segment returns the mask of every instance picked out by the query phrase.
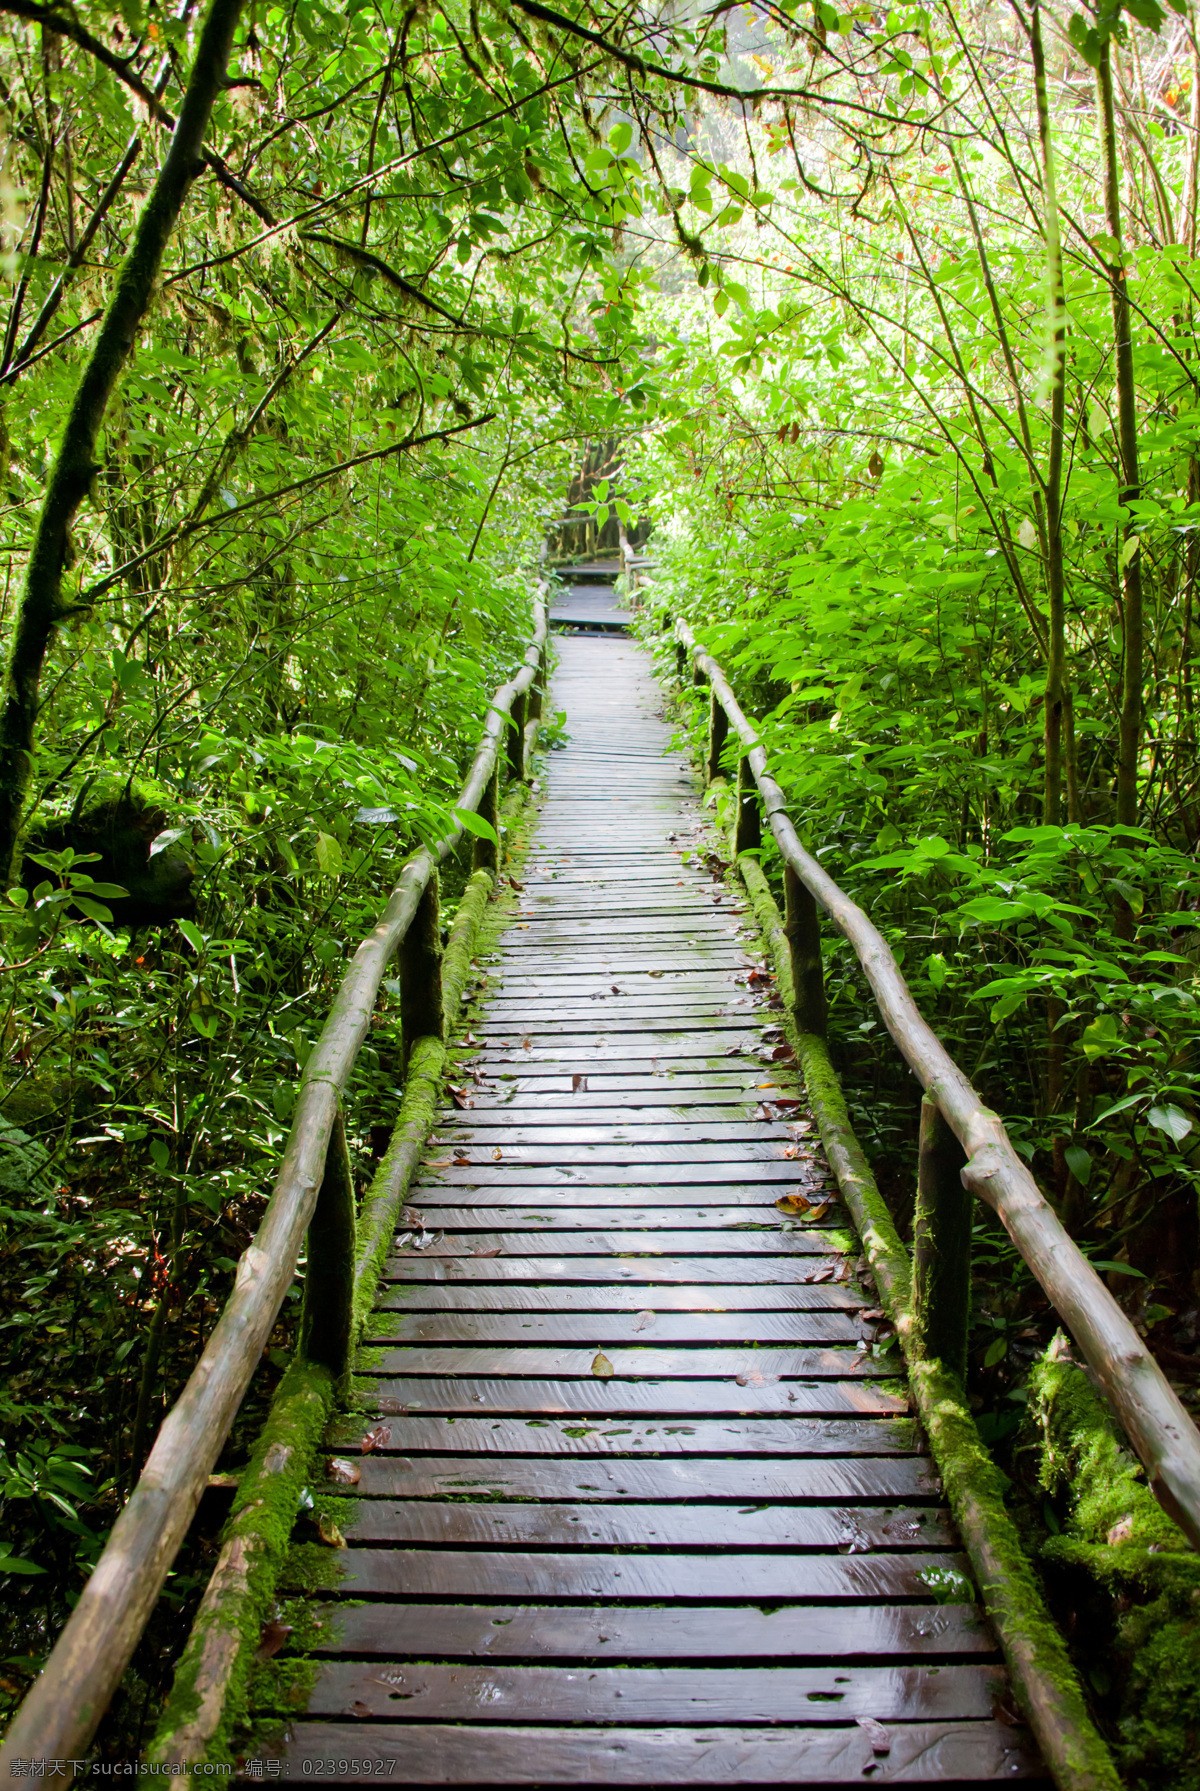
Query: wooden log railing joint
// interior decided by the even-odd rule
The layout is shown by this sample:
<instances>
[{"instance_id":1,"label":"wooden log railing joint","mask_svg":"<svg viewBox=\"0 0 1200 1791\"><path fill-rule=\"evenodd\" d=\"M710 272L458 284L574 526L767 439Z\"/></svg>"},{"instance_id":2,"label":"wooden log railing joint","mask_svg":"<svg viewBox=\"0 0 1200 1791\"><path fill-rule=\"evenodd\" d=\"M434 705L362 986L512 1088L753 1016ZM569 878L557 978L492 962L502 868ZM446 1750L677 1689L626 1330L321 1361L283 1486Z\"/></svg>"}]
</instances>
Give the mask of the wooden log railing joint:
<instances>
[{"instance_id":1,"label":"wooden log railing joint","mask_svg":"<svg viewBox=\"0 0 1200 1791\"><path fill-rule=\"evenodd\" d=\"M323 1175L307 1236L307 1260L300 1331L300 1352L305 1359L327 1369L341 1393L347 1388L352 1348L356 1243L356 1197L344 1123L339 1111L331 1129Z\"/></svg>"},{"instance_id":2,"label":"wooden log railing joint","mask_svg":"<svg viewBox=\"0 0 1200 1791\"><path fill-rule=\"evenodd\" d=\"M761 818L756 786L746 757L742 756L738 762L737 801L733 847L735 857L746 851L757 851L762 843Z\"/></svg>"},{"instance_id":3,"label":"wooden log railing joint","mask_svg":"<svg viewBox=\"0 0 1200 1791\"><path fill-rule=\"evenodd\" d=\"M773 839L796 878L829 915L853 947L893 1041L959 1141L965 1156L963 1183L991 1206L1097 1377L1146 1470L1151 1489L1194 1548L1200 1549L1200 1432L1125 1312L1064 1228L995 1113L988 1108L921 1014L886 941L868 918L803 847L755 729L742 710L719 664L698 644L686 622L676 622L676 642L713 686L749 760Z\"/></svg>"},{"instance_id":4,"label":"wooden log railing joint","mask_svg":"<svg viewBox=\"0 0 1200 1791\"><path fill-rule=\"evenodd\" d=\"M443 995L441 971L442 951L440 934L439 879L435 869L424 888L412 921L400 945L398 956L401 991L400 997L403 1062L407 1065L415 1039L424 1036L444 1037Z\"/></svg>"},{"instance_id":5,"label":"wooden log railing joint","mask_svg":"<svg viewBox=\"0 0 1200 1791\"><path fill-rule=\"evenodd\" d=\"M802 1031L824 1038L827 1031L827 1013L818 910L813 896L791 865L785 863L784 876L785 908L785 933L789 946L795 994L797 1023Z\"/></svg>"},{"instance_id":6,"label":"wooden log railing joint","mask_svg":"<svg viewBox=\"0 0 1200 1791\"><path fill-rule=\"evenodd\" d=\"M965 1159L961 1147L933 1099L923 1096L921 1107L916 1205L913 1246L914 1347L920 1356L940 1360L944 1367L965 1383L969 1318L973 1197L960 1178Z\"/></svg>"},{"instance_id":7,"label":"wooden log railing joint","mask_svg":"<svg viewBox=\"0 0 1200 1791\"><path fill-rule=\"evenodd\" d=\"M727 716L715 693L711 697L710 706L706 767L709 784L721 774L721 759L728 733L729 725Z\"/></svg>"}]
</instances>

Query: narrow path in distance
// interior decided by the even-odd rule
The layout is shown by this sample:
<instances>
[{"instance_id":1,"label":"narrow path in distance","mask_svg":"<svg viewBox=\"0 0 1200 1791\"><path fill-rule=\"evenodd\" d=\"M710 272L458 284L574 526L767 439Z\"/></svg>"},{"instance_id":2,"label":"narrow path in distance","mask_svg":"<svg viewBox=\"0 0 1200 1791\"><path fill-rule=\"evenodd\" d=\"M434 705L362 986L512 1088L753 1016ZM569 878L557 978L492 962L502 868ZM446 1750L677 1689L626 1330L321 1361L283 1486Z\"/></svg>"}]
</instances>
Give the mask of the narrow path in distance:
<instances>
[{"instance_id":1,"label":"narrow path in distance","mask_svg":"<svg viewBox=\"0 0 1200 1791\"><path fill-rule=\"evenodd\" d=\"M1045 1776L1024 1729L1014 1724L993 1638L969 1595L968 1570L891 1361L872 1349L878 1318L843 1210L828 1199L828 1176L774 1015L751 918L706 861L695 779L676 752L646 655L627 638L563 636L552 706L566 710L569 746L549 754L548 789L515 920L480 973L484 992L456 1061L464 1102L443 1112L369 1327L361 1369L373 1379L373 1447L361 1454L364 1420L340 1420L331 1440L362 1472L340 1523L349 1546L322 1551L326 1589L309 1600L320 1669L264 1758L284 1759L289 1777L423 1784L758 1785L978 1781ZM776 1200L799 1190L817 1209L812 1223L784 1216ZM346 1487L316 1488L318 1513Z\"/></svg>"}]
</instances>

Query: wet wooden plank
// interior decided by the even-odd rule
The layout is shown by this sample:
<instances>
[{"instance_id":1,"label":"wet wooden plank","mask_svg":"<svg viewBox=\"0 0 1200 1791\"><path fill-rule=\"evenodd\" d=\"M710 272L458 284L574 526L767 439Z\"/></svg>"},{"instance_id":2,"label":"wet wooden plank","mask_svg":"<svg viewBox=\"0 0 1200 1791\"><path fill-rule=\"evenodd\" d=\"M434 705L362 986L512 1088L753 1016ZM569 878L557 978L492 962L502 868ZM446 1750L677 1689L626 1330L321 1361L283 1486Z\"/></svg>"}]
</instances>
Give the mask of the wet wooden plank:
<instances>
[{"instance_id":1,"label":"wet wooden plank","mask_svg":"<svg viewBox=\"0 0 1200 1791\"><path fill-rule=\"evenodd\" d=\"M468 1238L447 1237L426 1243L419 1253L423 1262L443 1257L479 1256L485 1252L594 1256L606 1252L611 1256L665 1255L675 1257L683 1255L760 1256L827 1255L837 1244L827 1233L814 1227L801 1231L781 1231L778 1225L767 1231L730 1229L709 1233L702 1229L639 1231L635 1229L586 1230L548 1234L530 1231L477 1233Z\"/></svg>"},{"instance_id":2,"label":"wet wooden plank","mask_svg":"<svg viewBox=\"0 0 1200 1791\"><path fill-rule=\"evenodd\" d=\"M382 1780L411 1785L556 1785L635 1786L860 1784L892 1784L973 1783L1046 1777L1026 1731L994 1721L896 1724L887 1757L875 1756L866 1730L856 1726L819 1730L786 1727L568 1727L438 1723L318 1722L290 1722L283 1742L265 1744L260 1757L282 1762L282 1778L369 1784Z\"/></svg>"},{"instance_id":3,"label":"wet wooden plank","mask_svg":"<svg viewBox=\"0 0 1200 1791\"><path fill-rule=\"evenodd\" d=\"M947 1552L808 1553L772 1548L755 1551L606 1553L598 1548L567 1552L456 1548L360 1547L321 1553L342 1597L463 1597L471 1599L611 1598L641 1602L679 1599L730 1600L740 1603L809 1600L876 1604L902 1598L928 1602L934 1583L957 1574L968 1585L965 1557ZM302 1566L289 1560L282 1573L288 1588Z\"/></svg>"},{"instance_id":4,"label":"wet wooden plank","mask_svg":"<svg viewBox=\"0 0 1200 1791\"><path fill-rule=\"evenodd\" d=\"M815 1380L894 1377L900 1370L900 1359L847 1348L712 1347L666 1348L647 1343L639 1346L606 1345L603 1354L614 1378L687 1379L749 1377L758 1384L767 1378ZM596 1343L581 1348L549 1344L533 1347L466 1344L383 1346L360 1352L356 1365L357 1372L376 1375L500 1377L605 1378L595 1370Z\"/></svg>"},{"instance_id":5,"label":"wet wooden plank","mask_svg":"<svg viewBox=\"0 0 1200 1791\"><path fill-rule=\"evenodd\" d=\"M613 1222L612 1205L594 1206L533 1204L528 1193L522 1199L510 1192L508 1205L492 1206L493 1189L481 1190L477 1198L490 1204L448 1206L430 1203L430 1191L423 1189L415 1194L409 1210L420 1214L427 1229L458 1233L537 1230L544 1232L590 1231ZM778 1231L782 1217L775 1205L637 1206L622 1202L620 1210L621 1226L643 1230L683 1227L726 1230L752 1224ZM822 1220L826 1225L836 1222L837 1214L829 1210ZM691 1199L696 1200L697 1190L690 1189ZM819 1197L813 1188L810 1198ZM840 1215L845 1224L844 1209Z\"/></svg>"},{"instance_id":6,"label":"wet wooden plank","mask_svg":"<svg viewBox=\"0 0 1200 1791\"><path fill-rule=\"evenodd\" d=\"M606 1284L533 1286L509 1283L491 1286L476 1283L464 1285L412 1284L385 1288L376 1302L376 1312L398 1311L459 1312L553 1312L636 1313L650 1308L660 1313L791 1312L848 1311L874 1307L874 1297L863 1293L855 1283L800 1284L691 1284L659 1286L651 1298L636 1286Z\"/></svg>"},{"instance_id":7,"label":"wet wooden plank","mask_svg":"<svg viewBox=\"0 0 1200 1791\"><path fill-rule=\"evenodd\" d=\"M938 1496L941 1487L930 1462L914 1456L788 1459L760 1461L743 1457L730 1459L592 1460L490 1456L481 1462L448 1455L411 1460L372 1452L352 1463L361 1476L352 1489L355 1498L428 1499L456 1495L580 1501L686 1501L695 1504L711 1500L824 1500L835 1503L893 1500L927 1500ZM321 1492L334 1495L348 1491L344 1481L322 1481Z\"/></svg>"},{"instance_id":8,"label":"wet wooden plank","mask_svg":"<svg viewBox=\"0 0 1200 1791\"><path fill-rule=\"evenodd\" d=\"M439 1154L422 1164L419 1186L429 1188L484 1187L501 1183L530 1186L545 1185L655 1187L664 1182L716 1188L726 1184L772 1186L771 1200L793 1183L801 1186L808 1179L803 1162L781 1158L774 1161L733 1161L704 1159L693 1162L643 1160L636 1147L610 1149L600 1161L590 1158L580 1147L563 1147L537 1154L537 1160L495 1158L489 1150L476 1150L476 1157L463 1164ZM670 1147L659 1147L664 1158ZM699 1152L705 1147L690 1147Z\"/></svg>"},{"instance_id":9,"label":"wet wooden plank","mask_svg":"<svg viewBox=\"0 0 1200 1791\"><path fill-rule=\"evenodd\" d=\"M480 1494L480 1501L376 1498L354 1499L340 1526L350 1545L386 1543L404 1546L468 1546L478 1548L706 1548L839 1551L848 1555L872 1551L947 1550L955 1543L947 1514L931 1507L875 1508L794 1504L751 1507L722 1503L634 1503L498 1501Z\"/></svg>"},{"instance_id":10,"label":"wet wooden plank","mask_svg":"<svg viewBox=\"0 0 1200 1791\"><path fill-rule=\"evenodd\" d=\"M472 1314L461 1311L424 1315L390 1311L372 1313L363 1336L371 1345L384 1342L462 1344L504 1343L601 1345L674 1344L780 1344L855 1343L874 1334L876 1327L847 1312L730 1313L660 1312L644 1308L622 1314L589 1312L558 1314L524 1312Z\"/></svg>"},{"instance_id":11,"label":"wet wooden plank","mask_svg":"<svg viewBox=\"0 0 1200 1791\"><path fill-rule=\"evenodd\" d=\"M328 1604L314 1606L313 1621L320 1631L314 1653L368 1655L506 1659L654 1660L719 1658L736 1661L763 1658L775 1661L911 1656L917 1659L994 1656L995 1640L979 1609L970 1605L848 1606L783 1605L764 1608L727 1606L669 1608L430 1604L415 1607Z\"/></svg>"},{"instance_id":12,"label":"wet wooden plank","mask_svg":"<svg viewBox=\"0 0 1200 1791\"><path fill-rule=\"evenodd\" d=\"M423 1250L390 1257L385 1265L384 1280L417 1282L439 1280L556 1282L560 1281L653 1284L723 1283L766 1284L803 1284L817 1274L829 1279L843 1268L845 1260L832 1252L811 1258L757 1257L739 1255L637 1257L608 1255L500 1255L444 1257Z\"/></svg>"},{"instance_id":13,"label":"wet wooden plank","mask_svg":"<svg viewBox=\"0 0 1200 1791\"><path fill-rule=\"evenodd\" d=\"M761 1667L593 1666L579 1672L560 1666L393 1664L328 1660L323 1663L303 1710L309 1716L447 1721L594 1722L843 1724L862 1716L886 1723L990 1718L996 1671L980 1664L953 1665Z\"/></svg>"},{"instance_id":14,"label":"wet wooden plank","mask_svg":"<svg viewBox=\"0 0 1200 1791\"><path fill-rule=\"evenodd\" d=\"M557 1223L561 1212L593 1212L590 1227L616 1223L641 1224L639 1219L625 1217L626 1213L640 1213L648 1192L645 1187L591 1186L582 1190L565 1183L555 1186L493 1183L482 1189L454 1188L455 1208L445 1210L494 1211L493 1228L505 1228L523 1213L536 1210L547 1215L545 1223ZM699 1199L722 1202L733 1223L751 1222L781 1224L786 1217L773 1203L779 1191L761 1184L738 1187L724 1184L714 1187L686 1183L656 1187L654 1193L658 1208L678 1215L676 1224L701 1223L695 1216L713 1209L693 1205ZM832 1199L830 1183L810 1172L796 1178L810 1200L831 1201L823 1220L825 1225L847 1226L846 1210ZM447 1192L425 1184L414 1189L406 1210L423 1215L428 1229L444 1222L430 1219L431 1212L442 1210L433 1203L446 1199ZM580 1201L603 1203L581 1208ZM764 1208L764 1195L772 1204Z\"/></svg>"},{"instance_id":15,"label":"wet wooden plank","mask_svg":"<svg viewBox=\"0 0 1200 1791\"><path fill-rule=\"evenodd\" d=\"M719 1168L721 1180L779 1179L797 1173L796 1165L812 1159L797 1156L797 1147L781 1135L741 1145L735 1153L726 1143L668 1142L647 1146L635 1141L616 1139L585 1143L531 1143L506 1147L488 1140L485 1144L454 1144L452 1157L448 1159L440 1146L432 1147L422 1169L443 1171L464 1166L453 1159L466 1155L475 1166L503 1175L512 1167L546 1166L564 1168L577 1166L612 1165L623 1169L655 1171L670 1167L703 1168L708 1175ZM765 1166L779 1164L778 1174L772 1176ZM492 1168L503 1162L505 1169Z\"/></svg>"},{"instance_id":16,"label":"wet wooden plank","mask_svg":"<svg viewBox=\"0 0 1200 1791\"><path fill-rule=\"evenodd\" d=\"M739 1385L734 1377L695 1380L599 1379L559 1380L534 1378L429 1377L362 1379L362 1390L372 1409L385 1416L425 1410L470 1415L487 1413L550 1416L569 1414L588 1420L653 1414L658 1417L740 1414L882 1416L908 1413L907 1397L869 1379L761 1382Z\"/></svg>"},{"instance_id":17,"label":"wet wooden plank","mask_svg":"<svg viewBox=\"0 0 1200 1791\"><path fill-rule=\"evenodd\" d=\"M331 1450L352 1453L359 1462L393 1454L535 1455L593 1459L712 1456L806 1459L919 1455L932 1474L918 1427L909 1417L885 1414L868 1418L846 1415L819 1418L697 1417L690 1421L649 1421L628 1418L458 1417L425 1413L385 1416L379 1422L373 1413L335 1417L326 1439ZM359 1460L362 1441L369 1425L372 1453Z\"/></svg>"}]
</instances>

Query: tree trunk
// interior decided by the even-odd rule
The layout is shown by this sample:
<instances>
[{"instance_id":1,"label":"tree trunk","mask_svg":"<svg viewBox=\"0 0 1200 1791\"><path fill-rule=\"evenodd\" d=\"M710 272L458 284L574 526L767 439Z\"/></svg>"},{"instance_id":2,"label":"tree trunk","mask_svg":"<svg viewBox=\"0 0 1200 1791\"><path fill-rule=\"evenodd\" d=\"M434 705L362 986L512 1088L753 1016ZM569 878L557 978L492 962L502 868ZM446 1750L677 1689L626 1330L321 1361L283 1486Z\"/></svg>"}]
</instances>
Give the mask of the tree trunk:
<instances>
[{"instance_id":1,"label":"tree trunk","mask_svg":"<svg viewBox=\"0 0 1200 1791\"><path fill-rule=\"evenodd\" d=\"M1049 616L1044 712L1044 775L1043 822L1057 826L1062 815L1065 679L1065 591L1062 516L1062 485L1065 406L1065 299L1054 162L1039 4L1032 7L1030 28L1043 182L1044 237L1047 261L1047 315L1050 361L1050 440L1045 490L1046 564Z\"/></svg>"},{"instance_id":2,"label":"tree trunk","mask_svg":"<svg viewBox=\"0 0 1200 1791\"><path fill-rule=\"evenodd\" d=\"M13 881L17 872L22 817L30 781L41 672L57 626L70 610L62 595L62 576L69 558L71 523L98 470L96 455L98 437L112 392L132 349L155 284L162 258L196 172L213 105L220 92L243 0L210 0L188 85L165 160L144 207L93 348L78 383L51 470L30 553L25 585L15 622L0 716L0 871Z\"/></svg>"},{"instance_id":3,"label":"tree trunk","mask_svg":"<svg viewBox=\"0 0 1200 1791\"><path fill-rule=\"evenodd\" d=\"M1097 66L1097 85L1101 123L1106 224L1113 246L1108 266L1113 310L1121 481L1120 504L1135 504L1141 494L1131 313L1125 265L1120 199L1121 172L1116 143L1111 39L1104 39ZM1116 804L1116 824L1134 826L1138 818L1138 760L1142 714L1143 611L1142 566L1135 521L1131 516L1123 526L1123 634ZM1119 931L1127 935L1132 931L1132 914L1121 901L1116 917Z\"/></svg>"}]
</instances>

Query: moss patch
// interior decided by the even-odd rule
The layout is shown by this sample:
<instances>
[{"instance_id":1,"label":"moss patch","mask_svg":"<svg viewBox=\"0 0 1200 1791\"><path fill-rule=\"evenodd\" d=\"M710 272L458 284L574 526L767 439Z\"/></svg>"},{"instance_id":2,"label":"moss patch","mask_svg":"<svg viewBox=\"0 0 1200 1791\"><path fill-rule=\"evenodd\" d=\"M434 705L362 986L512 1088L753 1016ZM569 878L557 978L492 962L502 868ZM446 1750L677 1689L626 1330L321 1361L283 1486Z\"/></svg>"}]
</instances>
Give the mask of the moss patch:
<instances>
[{"instance_id":1,"label":"moss patch","mask_svg":"<svg viewBox=\"0 0 1200 1791\"><path fill-rule=\"evenodd\" d=\"M1040 1552L1058 1599L1075 1615L1081 1656L1111 1719L1118 1762L1127 1783L1146 1791L1200 1791L1200 1559L1149 1491L1140 1462L1124 1445L1107 1407L1058 1337L1031 1373L1026 1424L1019 1439L1017 1458L1046 1499L1042 1515L1060 1533L1046 1535Z\"/></svg>"}]
</instances>

